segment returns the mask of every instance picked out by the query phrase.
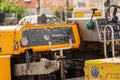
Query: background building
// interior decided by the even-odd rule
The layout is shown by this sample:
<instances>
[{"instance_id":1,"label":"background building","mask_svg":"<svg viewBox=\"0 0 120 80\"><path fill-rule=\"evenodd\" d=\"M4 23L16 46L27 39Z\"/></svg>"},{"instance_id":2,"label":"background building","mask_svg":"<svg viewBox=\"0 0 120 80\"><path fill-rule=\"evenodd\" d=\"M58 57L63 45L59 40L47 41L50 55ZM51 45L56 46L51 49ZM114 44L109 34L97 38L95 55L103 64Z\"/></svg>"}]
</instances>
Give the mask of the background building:
<instances>
[{"instance_id":1,"label":"background building","mask_svg":"<svg viewBox=\"0 0 120 80\"><path fill-rule=\"evenodd\" d=\"M40 0L40 13L53 14L54 13L53 10L56 9L64 8L65 6L65 0ZM18 3L22 5L26 8L28 9L30 16L32 14L36 14L36 0L17 0ZM73 0L68 0L70 5L72 5L73 4Z\"/></svg>"},{"instance_id":2,"label":"background building","mask_svg":"<svg viewBox=\"0 0 120 80\"><path fill-rule=\"evenodd\" d=\"M106 0L73 0L73 17L91 17L91 13L92 13L91 9L93 8L97 8L98 9L95 14L94 16L99 17L105 16L104 15L105 9L105 5L104 4ZM110 5L115 4L120 6L120 0L110 0Z\"/></svg>"}]
</instances>

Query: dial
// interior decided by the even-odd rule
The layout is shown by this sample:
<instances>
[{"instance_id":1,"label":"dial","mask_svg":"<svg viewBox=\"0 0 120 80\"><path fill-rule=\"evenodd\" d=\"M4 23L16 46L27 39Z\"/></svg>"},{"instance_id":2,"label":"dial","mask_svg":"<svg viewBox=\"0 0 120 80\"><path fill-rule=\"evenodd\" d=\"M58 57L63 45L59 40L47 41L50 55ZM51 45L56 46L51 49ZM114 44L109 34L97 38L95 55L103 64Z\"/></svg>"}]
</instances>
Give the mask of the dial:
<instances>
[{"instance_id":1,"label":"dial","mask_svg":"<svg viewBox=\"0 0 120 80\"><path fill-rule=\"evenodd\" d=\"M46 34L43 36L44 40L48 41L49 39L50 41L50 36Z\"/></svg>"}]
</instances>

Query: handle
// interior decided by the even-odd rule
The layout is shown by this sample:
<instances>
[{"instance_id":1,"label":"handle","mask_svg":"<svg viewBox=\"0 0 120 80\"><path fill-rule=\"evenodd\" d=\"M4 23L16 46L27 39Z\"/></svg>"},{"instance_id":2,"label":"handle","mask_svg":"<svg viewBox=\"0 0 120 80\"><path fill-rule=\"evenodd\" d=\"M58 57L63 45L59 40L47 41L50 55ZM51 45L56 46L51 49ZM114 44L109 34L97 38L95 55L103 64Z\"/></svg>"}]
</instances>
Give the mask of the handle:
<instances>
[{"instance_id":1,"label":"handle","mask_svg":"<svg viewBox=\"0 0 120 80\"><path fill-rule=\"evenodd\" d=\"M67 50L72 48L72 41L73 40L69 39L69 47L59 48L54 48L53 50L52 46L52 42L49 41L49 47L51 51L56 51L63 50Z\"/></svg>"},{"instance_id":2,"label":"handle","mask_svg":"<svg viewBox=\"0 0 120 80\"><path fill-rule=\"evenodd\" d=\"M111 39L112 45L111 44L112 48L112 56L115 57L115 53L114 40L114 31L112 26L110 25L106 25L104 28L104 54L105 58L109 57L107 56L107 52L106 41L107 43L106 36L106 29L109 28L110 28L112 32L111 31L112 37L112 41Z\"/></svg>"},{"instance_id":3,"label":"handle","mask_svg":"<svg viewBox=\"0 0 120 80\"><path fill-rule=\"evenodd\" d=\"M91 10L93 11L92 14L90 22L92 22L93 16L96 10L99 10L96 8L92 8Z\"/></svg>"}]
</instances>

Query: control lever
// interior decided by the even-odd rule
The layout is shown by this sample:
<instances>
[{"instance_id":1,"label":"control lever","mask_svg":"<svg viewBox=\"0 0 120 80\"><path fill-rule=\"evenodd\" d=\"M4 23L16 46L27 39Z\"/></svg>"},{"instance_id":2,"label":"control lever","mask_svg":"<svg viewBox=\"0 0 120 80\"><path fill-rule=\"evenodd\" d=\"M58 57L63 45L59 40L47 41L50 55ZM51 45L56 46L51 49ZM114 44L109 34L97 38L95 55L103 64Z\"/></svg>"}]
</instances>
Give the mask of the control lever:
<instances>
[{"instance_id":1,"label":"control lever","mask_svg":"<svg viewBox=\"0 0 120 80\"><path fill-rule=\"evenodd\" d=\"M92 13L91 19L88 23L87 21L87 29L93 29L94 25L93 21L92 21L95 11L98 10L97 8L93 8L90 10L94 11Z\"/></svg>"},{"instance_id":2,"label":"control lever","mask_svg":"<svg viewBox=\"0 0 120 80\"><path fill-rule=\"evenodd\" d=\"M69 44L70 46L69 47L59 48L55 48L53 49L51 45L53 43L49 42L49 47L51 51L61 51L59 53L59 57L61 61L60 62L60 68L61 80L65 80L65 75L64 64L63 59L64 61L63 50L71 49L72 47L72 41L73 40L69 39Z\"/></svg>"}]
</instances>

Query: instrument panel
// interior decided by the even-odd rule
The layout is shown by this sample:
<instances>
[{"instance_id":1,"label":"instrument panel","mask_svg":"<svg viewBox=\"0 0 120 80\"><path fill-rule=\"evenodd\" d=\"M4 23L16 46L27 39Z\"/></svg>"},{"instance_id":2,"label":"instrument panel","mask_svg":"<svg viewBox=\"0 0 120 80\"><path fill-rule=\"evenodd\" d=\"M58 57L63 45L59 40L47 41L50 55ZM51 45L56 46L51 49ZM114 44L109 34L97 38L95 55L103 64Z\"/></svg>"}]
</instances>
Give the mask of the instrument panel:
<instances>
[{"instance_id":1,"label":"instrument panel","mask_svg":"<svg viewBox=\"0 0 120 80\"><path fill-rule=\"evenodd\" d=\"M48 28L35 28L31 29L33 28L23 30L22 34L22 38L27 38L28 42L28 46L39 46L48 45L49 40L51 42L52 42L53 45L62 44L69 44L69 39L71 39L73 44L74 42L75 44L75 39L73 31L71 26L66 26L68 27L62 27Z\"/></svg>"},{"instance_id":2,"label":"instrument panel","mask_svg":"<svg viewBox=\"0 0 120 80\"><path fill-rule=\"evenodd\" d=\"M104 38L104 28L107 24L105 18L103 17L99 18L93 18L93 22L94 24L92 29L88 29L86 24L92 19L90 18L73 18L69 20L71 20L77 23L79 28L81 38L85 41L90 41L99 42L103 42ZM120 26L117 25L116 27L116 24L113 22L112 22L108 25L111 25L113 29L114 33L114 39L116 40L120 40ZM108 40L108 41L112 39L112 32L110 28L107 28L105 32L106 36L106 40ZM120 22L117 23L120 24Z\"/></svg>"},{"instance_id":3,"label":"instrument panel","mask_svg":"<svg viewBox=\"0 0 120 80\"><path fill-rule=\"evenodd\" d=\"M97 23L99 31L101 37L101 41L105 40L104 39L104 27L107 25L105 19L97 19ZM116 24L111 22L109 25L111 25L113 29L114 33L114 38L115 40L119 40L120 38L120 26L116 25ZM107 40L111 40L112 36L112 32L110 28L107 28L106 31L106 38ZM118 23L120 23L119 21Z\"/></svg>"}]
</instances>

